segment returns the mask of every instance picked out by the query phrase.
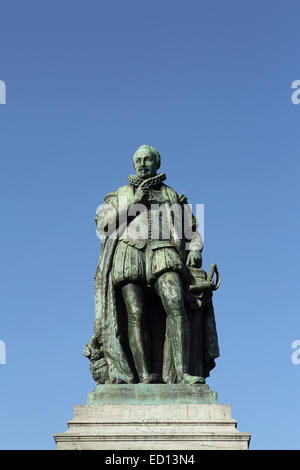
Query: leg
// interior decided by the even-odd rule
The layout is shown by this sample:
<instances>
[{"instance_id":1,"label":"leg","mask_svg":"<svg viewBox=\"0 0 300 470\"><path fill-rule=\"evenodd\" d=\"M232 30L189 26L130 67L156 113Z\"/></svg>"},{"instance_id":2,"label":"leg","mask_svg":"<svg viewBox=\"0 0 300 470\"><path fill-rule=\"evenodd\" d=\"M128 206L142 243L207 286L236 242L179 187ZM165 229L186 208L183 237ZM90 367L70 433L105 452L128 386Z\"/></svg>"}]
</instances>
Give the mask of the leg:
<instances>
[{"instance_id":1,"label":"leg","mask_svg":"<svg viewBox=\"0 0 300 470\"><path fill-rule=\"evenodd\" d=\"M128 283L122 287L122 293L128 316L128 329L129 343L140 382L148 383L149 379L149 372L143 337L142 325L143 315L143 309L144 299L142 287L134 283Z\"/></svg>"},{"instance_id":2,"label":"leg","mask_svg":"<svg viewBox=\"0 0 300 470\"><path fill-rule=\"evenodd\" d=\"M159 276L155 284L155 288L162 301L167 317L169 324L172 338L171 341L172 354L178 381L180 383L203 383L206 381L201 377L188 375L188 363L189 353L188 336L189 334L184 305L183 295L181 282L179 274L175 272L168 272Z\"/></svg>"}]
</instances>

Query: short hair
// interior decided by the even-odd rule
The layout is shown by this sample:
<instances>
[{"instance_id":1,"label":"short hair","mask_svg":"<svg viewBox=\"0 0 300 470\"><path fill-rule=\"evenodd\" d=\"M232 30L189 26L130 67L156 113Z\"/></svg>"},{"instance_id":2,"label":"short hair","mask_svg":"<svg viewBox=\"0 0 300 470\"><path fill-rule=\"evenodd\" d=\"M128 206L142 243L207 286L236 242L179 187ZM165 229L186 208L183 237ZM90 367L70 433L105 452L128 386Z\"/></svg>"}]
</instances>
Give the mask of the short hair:
<instances>
[{"instance_id":1,"label":"short hair","mask_svg":"<svg viewBox=\"0 0 300 470\"><path fill-rule=\"evenodd\" d=\"M150 152L151 156L154 156L156 160L157 164L157 169L160 167L161 161L160 155L158 151L154 147L147 145L141 145L136 151L133 156L133 163L134 165L134 160L137 154L138 153L143 150L148 149Z\"/></svg>"}]
</instances>

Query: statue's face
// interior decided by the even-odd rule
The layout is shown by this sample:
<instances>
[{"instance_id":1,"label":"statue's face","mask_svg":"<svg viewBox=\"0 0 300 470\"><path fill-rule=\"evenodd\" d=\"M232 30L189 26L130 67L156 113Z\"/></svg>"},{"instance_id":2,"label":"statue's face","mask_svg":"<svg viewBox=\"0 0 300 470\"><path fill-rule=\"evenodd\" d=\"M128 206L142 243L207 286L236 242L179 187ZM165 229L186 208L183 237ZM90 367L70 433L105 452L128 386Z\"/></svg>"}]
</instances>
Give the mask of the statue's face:
<instances>
[{"instance_id":1,"label":"statue's face","mask_svg":"<svg viewBox=\"0 0 300 470\"><path fill-rule=\"evenodd\" d=\"M150 149L143 149L135 155L134 160L134 166L137 176L143 179L145 179L153 176L156 174L157 166L156 158L150 153Z\"/></svg>"}]
</instances>

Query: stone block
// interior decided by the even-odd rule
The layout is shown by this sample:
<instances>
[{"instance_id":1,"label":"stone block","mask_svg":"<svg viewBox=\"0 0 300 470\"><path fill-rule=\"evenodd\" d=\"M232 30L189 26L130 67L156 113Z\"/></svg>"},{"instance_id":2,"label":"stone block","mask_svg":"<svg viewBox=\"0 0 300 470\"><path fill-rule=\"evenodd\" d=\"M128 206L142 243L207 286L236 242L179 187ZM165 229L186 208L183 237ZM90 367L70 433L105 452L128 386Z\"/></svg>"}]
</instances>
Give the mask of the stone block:
<instances>
[{"instance_id":1,"label":"stone block","mask_svg":"<svg viewBox=\"0 0 300 470\"><path fill-rule=\"evenodd\" d=\"M232 418L230 405L217 404L217 394L209 389L208 385L152 385L140 384L138 385L118 385L98 386L95 391L89 394L88 405L75 406L74 418L68 422L68 430L64 433L53 435L58 449L91 450L189 450L212 449L244 450L248 449L251 434L239 432L236 428L237 422Z\"/></svg>"}]
</instances>

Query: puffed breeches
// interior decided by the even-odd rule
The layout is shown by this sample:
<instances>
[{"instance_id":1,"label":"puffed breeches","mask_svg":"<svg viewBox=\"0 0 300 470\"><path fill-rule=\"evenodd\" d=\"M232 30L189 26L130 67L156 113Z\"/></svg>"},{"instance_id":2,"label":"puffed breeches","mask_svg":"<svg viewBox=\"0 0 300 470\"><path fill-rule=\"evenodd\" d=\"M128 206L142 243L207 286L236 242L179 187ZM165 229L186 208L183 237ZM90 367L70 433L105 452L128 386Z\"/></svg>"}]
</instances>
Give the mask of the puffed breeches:
<instances>
[{"instance_id":1,"label":"puffed breeches","mask_svg":"<svg viewBox=\"0 0 300 470\"><path fill-rule=\"evenodd\" d=\"M112 280L115 285L122 285L129 282L136 282L148 285L153 284L159 276L165 272L176 272L181 273L186 269L176 249L172 247L163 247L152 249L148 245L142 250L135 247L123 241L119 241L114 255L112 273Z\"/></svg>"}]
</instances>

